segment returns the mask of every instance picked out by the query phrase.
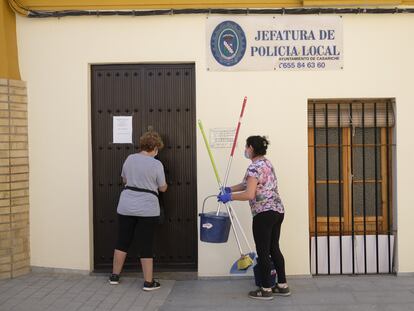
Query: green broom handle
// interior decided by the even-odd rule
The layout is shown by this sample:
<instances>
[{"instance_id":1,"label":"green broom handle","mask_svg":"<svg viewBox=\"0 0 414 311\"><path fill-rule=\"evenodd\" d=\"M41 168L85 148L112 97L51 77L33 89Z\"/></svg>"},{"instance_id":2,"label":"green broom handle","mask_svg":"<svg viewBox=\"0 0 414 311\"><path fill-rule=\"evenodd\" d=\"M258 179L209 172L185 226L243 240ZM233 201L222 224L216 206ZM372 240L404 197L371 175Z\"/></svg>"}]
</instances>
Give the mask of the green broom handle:
<instances>
[{"instance_id":1,"label":"green broom handle","mask_svg":"<svg viewBox=\"0 0 414 311\"><path fill-rule=\"evenodd\" d=\"M198 124L203 137L204 142L207 149L208 153L217 181L220 188L222 187L222 184L216 167L212 153L205 134L201 120L198 120Z\"/></svg>"}]
</instances>

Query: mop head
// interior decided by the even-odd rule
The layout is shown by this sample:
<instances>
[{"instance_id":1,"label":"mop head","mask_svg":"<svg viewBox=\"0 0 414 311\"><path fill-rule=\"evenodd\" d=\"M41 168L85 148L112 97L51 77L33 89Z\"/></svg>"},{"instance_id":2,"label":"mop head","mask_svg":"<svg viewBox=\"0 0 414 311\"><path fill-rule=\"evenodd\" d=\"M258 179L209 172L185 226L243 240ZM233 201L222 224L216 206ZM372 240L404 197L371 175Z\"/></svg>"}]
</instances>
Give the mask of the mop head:
<instances>
[{"instance_id":1,"label":"mop head","mask_svg":"<svg viewBox=\"0 0 414 311\"><path fill-rule=\"evenodd\" d=\"M252 264L253 266L253 261L251 257L247 254L248 255L242 255L238 261L237 262L237 266L238 270L244 270L248 269Z\"/></svg>"}]
</instances>

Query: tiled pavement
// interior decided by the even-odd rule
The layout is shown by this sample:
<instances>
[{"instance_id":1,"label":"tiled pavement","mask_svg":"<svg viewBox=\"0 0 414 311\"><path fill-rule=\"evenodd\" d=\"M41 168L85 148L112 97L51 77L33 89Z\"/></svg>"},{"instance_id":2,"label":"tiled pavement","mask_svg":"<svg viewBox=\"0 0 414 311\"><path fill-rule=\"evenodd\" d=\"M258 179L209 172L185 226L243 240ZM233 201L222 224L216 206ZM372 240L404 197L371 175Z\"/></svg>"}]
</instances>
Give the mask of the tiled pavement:
<instances>
[{"instance_id":1,"label":"tiled pavement","mask_svg":"<svg viewBox=\"0 0 414 311\"><path fill-rule=\"evenodd\" d=\"M390 311L414 311L414 277L398 277L386 275L388 276L360 276L354 277L344 276L308 278L304 279L292 278L289 281L293 294L289 297L276 297L271 301L259 301L247 298L247 293L254 288L252 280L224 280L194 281L176 282L170 294L163 305L159 310L166 311L176 311L227 310L231 311L242 310L315 311L371 311L375 310Z\"/></svg>"},{"instance_id":2,"label":"tiled pavement","mask_svg":"<svg viewBox=\"0 0 414 311\"><path fill-rule=\"evenodd\" d=\"M68 274L33 273L16 279L0 281L0 310L34 311L43 310L132 310L140 311L149 310L171 311L232 310L323 311L333 310L345 311L371 311L375 310L388 311L414 311L414 276L361 276L353 277L345 276L306 278L291 278L289 282L292 289L292 297L277 297L272 301L258 301L250 299L246 295L248 291L254 288L253 281L249 279L219 280L185 280L179 281L161 280L162 286L160 290L148 293L141 290L142 280L135 277L123 277L121 285L113 286L109 285L106 275L95 275L91 276Z\"/></svg>"},{"instance_id":3,"label":"tiled pavement","mask_svg":"<svg viewBox=\"0 0 414 311\"><path fill-rule=\"evenodd\" d=\"M99 310L133 310L142 311L157 310L164 302L175 282L168 280L163 280L161 289L155 292L145 292L140 289L142 285L142 279L131 277L122 278L122 283L119 285L109 285L107 275L93 276L66 274L59 274L33 273L29 275L10 280L4 280L0 281L0 311L13 310L19 311L70 310L80 310L84 311Z\"/></svg>"}]
</instances>

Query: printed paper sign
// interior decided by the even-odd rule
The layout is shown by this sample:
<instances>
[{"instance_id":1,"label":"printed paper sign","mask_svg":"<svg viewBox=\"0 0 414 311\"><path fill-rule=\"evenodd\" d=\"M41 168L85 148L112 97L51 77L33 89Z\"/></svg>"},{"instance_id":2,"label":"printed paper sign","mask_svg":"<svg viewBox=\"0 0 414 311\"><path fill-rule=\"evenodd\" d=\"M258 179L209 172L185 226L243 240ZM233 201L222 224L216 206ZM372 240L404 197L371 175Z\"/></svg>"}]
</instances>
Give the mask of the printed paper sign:
<instances>
[{"instance_id":1,"label":"printed paper sign","mask_svg":"<svg viewBox=\"0 0 414 311\"><path fill-rule=\"evenodd\" d=\"M212 128L214 129L210 129L210 144L211 148L231 148L232 146L235 135L235 131L237 131L233 128Z\"/></svg>"},{"instance_id":2,"label":"printed paper sign","mask_svg":"<svg viewBox=\"0 0 414 311\"><path fill-rule=\"evenodd\" d=\"M113 119L113 143L120 144L131 144L132 142L132 116L114 116Z\"/></svg>"}]
</instances>

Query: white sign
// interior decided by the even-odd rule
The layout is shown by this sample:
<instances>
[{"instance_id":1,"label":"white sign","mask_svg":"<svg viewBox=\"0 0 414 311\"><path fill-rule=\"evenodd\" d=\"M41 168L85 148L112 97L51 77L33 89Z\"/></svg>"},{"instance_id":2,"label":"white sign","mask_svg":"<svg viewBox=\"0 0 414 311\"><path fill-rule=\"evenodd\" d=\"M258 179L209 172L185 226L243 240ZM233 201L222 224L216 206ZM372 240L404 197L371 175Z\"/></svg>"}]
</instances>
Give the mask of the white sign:
<instances>
[{"instance_id":1,"label":"white sign","mask_svg":"<svg viewBox=\"0 0 414 311\"><path fill-rule=\"evenodd\" d=\"M237 131L233 128L212 128L214 129L210 129L210 146L213 148L231 148L233 144L233 142L235 135L235 131Z\"/></svg>"},{"instance_id":2,"label":"white sign","mask_svg":"<svg viewBox=\"0 0 414 311\"><path fill-rule=\"evenodd\" d=\"M233 17L208 17L206 25L207 69L214 71L242 71L275 70L279 71L296 70L338 70L343 69L343 35L342 18L338 16L238 16Z\"/></svg>"},{"instance_id":3,"label":"white sign","mask_svg":"<svg viewBox=\"0 0 414 311\"><path fill-rule=\"evenodd\" d=\"M131 144L132 142L132 116L114 116L113 119L113 143L124 144Z\"/></svg>"}]
</instances>

